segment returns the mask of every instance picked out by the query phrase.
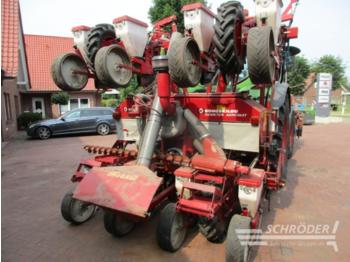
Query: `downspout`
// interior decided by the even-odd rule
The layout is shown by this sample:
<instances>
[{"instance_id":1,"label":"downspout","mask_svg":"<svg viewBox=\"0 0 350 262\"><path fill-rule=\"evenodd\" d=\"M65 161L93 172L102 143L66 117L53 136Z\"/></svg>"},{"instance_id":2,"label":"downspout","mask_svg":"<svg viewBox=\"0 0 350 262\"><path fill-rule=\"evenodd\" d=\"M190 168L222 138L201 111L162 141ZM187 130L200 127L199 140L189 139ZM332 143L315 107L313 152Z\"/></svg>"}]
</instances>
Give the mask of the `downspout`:
<instances>
[{"instance_id":1,"label":"downspout","mask_svg":"<svg viewBox=\"0 0 350 262\"><path fill-rule=\"evenodd\" d=\"M158 88L153 101L150 116L148 120L142 137L142 141L139 153L137 159L137 165L141 165L149 167L150 165L156 142L160 132L163 112L169 112L174 111L175 107L174 105L170 103L170 79L168 71L168 60L167 56L157 56L152 59L152 65L155 72L157 72L157 82Z\"/></svg>"},{"instance_id":2,"label":"downspout","mask_svg":"<svg viewBox=\"0 0 350 262\"><path fill-rule=\"evenodd\" d=\"M160 101L159 96L156 94L153 101L150 116L143 133L142 141L139 153L137 159L137 165L141 165L149 167L155 147L156 141L160 131L163 111Z\"/></svg>"}]
</instances>

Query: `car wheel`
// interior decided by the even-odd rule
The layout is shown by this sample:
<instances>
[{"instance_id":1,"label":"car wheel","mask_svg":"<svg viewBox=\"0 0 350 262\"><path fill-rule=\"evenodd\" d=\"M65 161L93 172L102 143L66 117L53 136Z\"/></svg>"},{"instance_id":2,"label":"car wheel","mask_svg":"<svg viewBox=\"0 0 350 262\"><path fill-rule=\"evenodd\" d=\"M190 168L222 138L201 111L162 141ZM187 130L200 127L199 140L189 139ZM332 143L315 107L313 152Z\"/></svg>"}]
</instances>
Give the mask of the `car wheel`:
<instances>
[{"instance_id":1,"label":"car wheel","mask_svg":"<svg viewBox=\"0 0 350 262\"><path fill-rule=\"evenodd\" d=\"M48 139L51 135L51 132L49 128L45 127L39 127L36 131L37 137L41 139L42 140Z\"/></svg>"},{"instance_id":2,"label":"car wheel","mask_svg":"<svg viewBox=\"0 0 350 262\"><path fill-rule=\"evenodd\" d=\"M97 127L97 133L100 135L108 135L110 131L110 128L108 124L102 123L104 124L99 124Z\"/></svg>"}]
</instances>

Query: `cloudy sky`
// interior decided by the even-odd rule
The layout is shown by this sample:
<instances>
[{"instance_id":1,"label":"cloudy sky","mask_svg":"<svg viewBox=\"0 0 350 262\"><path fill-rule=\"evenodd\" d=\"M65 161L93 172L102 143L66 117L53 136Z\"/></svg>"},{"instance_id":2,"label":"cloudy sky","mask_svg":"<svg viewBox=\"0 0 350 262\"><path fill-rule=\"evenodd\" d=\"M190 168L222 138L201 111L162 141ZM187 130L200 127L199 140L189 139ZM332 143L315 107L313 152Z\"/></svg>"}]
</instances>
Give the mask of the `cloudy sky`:
<instances>
[{"instance_id":1,"label":"cloudy sky","mask_svg":"<svg viewBox=\"0 0 350 262\"><path fill-rule=\"evenodd\" d=\"M20 0L23 24L25 34L32 34L62 36L71 36L70 30L73 26L82 25L87 25L92 26L101 22L111 23L113 19L126 14L146 22L150 24L147 12L153 0L100 0L96 1L88 0L62 0L58 1L38 0ZM350 80L350 29L349 25L350 15L350 1L346 0L335 0L331 1L321 0L300 0L294 22L294 25L299 27L299 39L293 40L292 44L302 48L302 54L313 61L324 54L332 54L341 57L347 66L347 75ZM254 12L254 4L253 0L242 0L241 2L245 8L249 9L252 15ZM207 0L211 6L212 10L216 12L217 7L225 1L219 0ZM284 0L285 5L290 0Z\"/></svg>"}]
</instances>

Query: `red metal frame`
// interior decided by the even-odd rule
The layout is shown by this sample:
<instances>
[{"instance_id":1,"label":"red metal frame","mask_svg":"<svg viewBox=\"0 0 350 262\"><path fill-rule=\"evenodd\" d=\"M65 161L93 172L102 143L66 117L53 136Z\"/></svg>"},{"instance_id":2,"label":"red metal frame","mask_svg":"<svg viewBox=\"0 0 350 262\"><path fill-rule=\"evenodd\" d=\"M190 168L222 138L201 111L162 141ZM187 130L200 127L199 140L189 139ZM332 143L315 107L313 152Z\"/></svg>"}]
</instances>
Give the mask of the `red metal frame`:
<instances>
[{"instance_id":1,"label":"red metal frame","mask_svg":"<svg viewBox=\"0 0 350 262\"><path fill-rule=\"evenodd\" d=\"M292 21L294 17L294 13L293 8L297 3L298 5L299 0L291 0L290 2L284 11L282 15L282 22L291 21Z\"/></svg>"},{"instance_id":2,"label":"red metal frame","mask_svg":"<svg viewBox=\"0 0 350 262\"><path fill-rule=\"evenodd\" d=\"M171 25L172 32L177 32L177 27L175 22L177 18L173 15L165 18L159 21L154 24L153 29L150 35L150 42L146 45L144 53L143 58L135 57L131 57L132 65L121 65L121 67L125 68L131 71L136 74L141 75L153 75L154 73L152 65L152 58L160 54L162 49L168 50L169 46L170 33L164 29L166 26ZM127 16L124 16L113 19L113 23L117 23L123 21L130 21L144 27L149 27L146 23L131 17ZM116 44L124 48L123 42L116 39L111 39L103 42L101 47L108 46L112 44ZM88 75L89 78L95 78L95 74L90 69L86 72L76 70L74 73ZM72 31L86 30L90 30L91 27L83 26L72 27ZM79 49L75 49L75 53L84 59Z\"/></svg>"},{"instance_id":3,"label":"red metal frame","mask_svg":"<svg viewBox=\"0 0 350 262\"><path fill-rule=\"evenodd\" d=\"M159 153L154 155L151 167L151 172L157 172L171 174L178 178L185 178L189 180L183 184L176 207L179 212L184 212L212 219L217 216L226 218L231 216L235 205L238 201L237 185L242 185L256 188L263 185L264 189L275 190L280 188L283 184L280 178L282 166L286 158L288 124L284 126L282 144L280 150L277 169L271 170L268 150L272 143L273 132L271 131L270 122L276 122L276 112L271 108L270 103L265 104L266 97L265 90L268 86L262 85L256 86L260 91L259 101L253 101L244 94L238 94L234 92L226 92L227 77L222 74L218 75L216 91L212 94L212 84L207 85L207 93L189 94L185 88L180 94L176 85L171 82L168 72L157 72L157 79L158 94L162 108L167 115L175 114L175 103L182 107L190 110L199 121L226 123L248 123L259 128L260 151L256 154L258 169L234 158L235 152L231 151L224 153L210 136L201 139L203 154L197 154L188 130L176 142L176 146L182 149L182 155L166 155L167 143L162 140ZM165 31L164 26L171 26L173 32L177 31L175 15L156 22L150 37L150 42L146 47L143 58L132 57L132 66L122 66L140 75L153 75L152 57L162 54L160 50L169 48L170 32ZM117 141L112 149L98 148L90 150L104 155L86 161L82 161L72 179L73 183L82 181L86 174L82 170L83 165L93 168L108 166L133 166L137 155L137 151L125 151L126 141ZM124 119L140 117L146 119L150 112L150 106L129 98L119 104L113 115L116 119ZM245 21L236 24L237 54L245 57L248 30L256 25L255 17L248 17L249 13L244 11ZM167 185L161 183L159 189L155 194L154 188L141 191L149 198L149 212L175 192L175 184ZM211 53L202 52L200 61L192 61L206 71L216 69L215 56ZM298 35L298 27L281 27L281 41L285 43ZM283 14L283 21L293 21L293 7L298 1L292 0ZM260 213L258 212L252 216L251 226L255 228L258 224L260 219ZM274 51L278 67L282 58L280 54L282 47ZM190 10L204 7L200 4L190 4L182 10ZM228 79L232 79L234 91L237 83L237 76L232 75ZM117 186L124 182L110 180L110 187ZM248 209L243 209L241 215L249 216ZM144 200L137 198L136 205ZM123 202L123 212L128 209ZM274 82L271 89L274 95ZM108 209L116 206L108 205ZM141 217L145 214L136 213ZM284 119L287 124L289 119Z\"/></svg>"}]
</instances>

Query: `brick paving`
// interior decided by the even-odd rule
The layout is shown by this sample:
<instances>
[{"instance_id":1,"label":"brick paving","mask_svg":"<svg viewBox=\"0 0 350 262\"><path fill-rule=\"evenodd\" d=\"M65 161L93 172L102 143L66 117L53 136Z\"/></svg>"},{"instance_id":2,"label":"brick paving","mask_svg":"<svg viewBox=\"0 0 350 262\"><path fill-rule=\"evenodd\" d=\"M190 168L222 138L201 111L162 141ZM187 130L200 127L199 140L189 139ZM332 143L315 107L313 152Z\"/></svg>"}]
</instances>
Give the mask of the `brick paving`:
<instances>
[{"instance_id":1,"label":"brick paving","mask_svg":"<svg viewBox=\"0 0 350 262\"><path fill-rule=\"evenodd\" d=\"M81 226L71 226L61 218L59 209L62 196L71 187L70 178L80 159L88 157L81 147L86 144L112 145L115 136L111 135L106 137L94 136L79 136L54 138L46 141L30 140L20 137L7 144L2 151L2 236L2 261L212 261L224 261L224 244L210 244L201 235L194 232L190 234L183 249L174 254L166 253L158 248L155 238L155 230L158 216L141 224L129 235L121 239L115 239L104 230L101 211L91 220ZM280 241L274 246L256 248L253 257L255 261L350 261L350 223L348 219L350 211L350 124L331 124L305 127L304 138L297 142L297 150L289 165L288 182L286 188L272 195L271 211L264 214L263 229L269 224L327 223L333 225L337 219L340 224L336 236L339 252L335 253L331 247L327 246L308 247L306 241L299 246Z\"/></svg>"}]
</instances>

